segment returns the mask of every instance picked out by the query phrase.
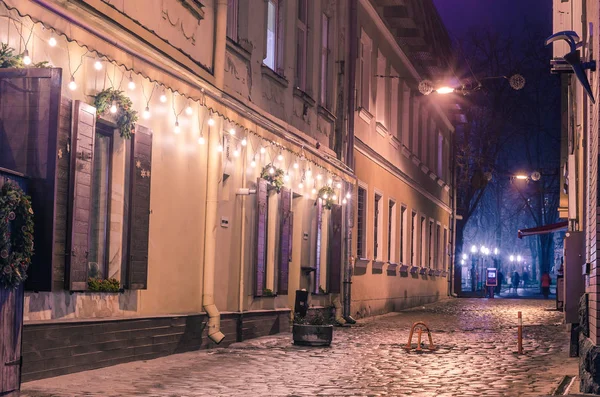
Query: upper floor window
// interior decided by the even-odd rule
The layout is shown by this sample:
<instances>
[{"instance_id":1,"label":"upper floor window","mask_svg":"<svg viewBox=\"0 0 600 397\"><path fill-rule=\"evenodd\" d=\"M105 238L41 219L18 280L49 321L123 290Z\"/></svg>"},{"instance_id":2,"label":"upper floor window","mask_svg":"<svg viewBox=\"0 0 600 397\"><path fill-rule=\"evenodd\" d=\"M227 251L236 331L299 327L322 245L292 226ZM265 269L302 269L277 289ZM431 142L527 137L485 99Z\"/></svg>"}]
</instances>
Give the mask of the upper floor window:
<instances>
[{"instance_id":1,"label":"upper floor window","mask_svg":"<svg viewBox=\"0 0 600 397\"><path fill-rule=\"evenodd\" d=\"M370 110L371 84L371 66L372 42L369 36L363 31L362 31L360 43L360 50L359 54L360 66L360 106L366 110Z\"/></svg>"},{"instance_id":2,"label":"upper floor window","mask_svg":"<svg viewBox=\"0 0 600 397\"><path fill-rule=\"evenodd\" d=\"M227 19L227 37L236 42L238 41L238 26L239 4L239 0L228 0Z\"/></svg>"},{"instance_id":3,"label":"upper floor window","mask_svg":"<svg viewBox=\"0 0 600 397\"><path fill-rule=\"evenodd\" d=\"M269 0L267 4L266 48L266 57L263 62L267 66L274 71L281 73L283 68L281 59L283 50L282 45L283 36L281 32L282 27L281 18L283 11L283 2L280 0Z\"/></svg>"},{"instance_id":4,"label":"upper floor window","mask_svg":"<svg viewBox=\"0 0 600 397\"><path fill-rule=\"evenodd\" d=\"M321 43L321 71L320 94L320 102L323 107L328 108L330 104L329 97L329 75L330 65L329 67L330 59L330 42L329 38L330 34L330 18L326 14L322 14L322 18L321 23L322 27L321 36L322 34Z\"/></svg>"},{"instance_id":5,"label":"upper floor window","mask_svg":"<svg viewBox=\"0 0 600 397\"><path fill-rule=\"evenodd\" d=\"M307 63L308 53L307 49L308 43L308 0L298 0L298 12L296 26L297 25L296 50L295 86L304 91L306 90L307 82Z\"/></svg>"},{"instance_id":6,"label":"upper floor window","mask_svg":"<svg viewBox=\"0 0 600 397\"><path fill-rule=\"evenodd\" d=\"M374 204L374 226L373 231L374 247L373 245L374 253L374 259L382 260L381 246L381 242L380 240L383 233L380 229L382 225L381 213L382 211L381 205L382 205L381 195L375 193Z\"/></svg>"},{"instance_id":7,"label":"upper floor window","mask_svg":"<svg viewBox=\"0 0 600 397\"><path fill-rule=\"evenodd\" d=\"M376 110L376 118L378 122L387 128L389 126L387 120L387 107L389 102L388 99L388 86L389 79L381 77L377 77ZM378 51L377 62L377 69L376 71L378 76L384 76L388 74L386 72L387 68L387 62L386 58L381 51Z\"/></svg>"},{"instance_id":8,"label":"upper floor window","mask_svg":"<svg viewBox=\"0 0 600 397\"><path fill-rule=\"evenodd\" d=\"M366 241L366 233L365 235L366 227L366 189L359 187L358 189L357 212L357 258L364 258L366 253L365 251Z\"/></svg>"}]
</instances>

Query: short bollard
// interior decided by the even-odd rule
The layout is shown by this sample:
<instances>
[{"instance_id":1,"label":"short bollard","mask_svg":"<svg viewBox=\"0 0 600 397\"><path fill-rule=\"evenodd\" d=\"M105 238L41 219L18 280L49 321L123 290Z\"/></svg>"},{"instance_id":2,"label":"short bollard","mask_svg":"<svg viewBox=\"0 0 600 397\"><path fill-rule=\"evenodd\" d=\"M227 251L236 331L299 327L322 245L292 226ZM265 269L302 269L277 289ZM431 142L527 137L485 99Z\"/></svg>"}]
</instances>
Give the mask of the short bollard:
<instances>
[{"instance_id":1,"label":"short bollard","mask_svg":"<svg viewBox=\"0 0 600 397\"><path fill-rule=\"evenodd\" d=\"M418 327L418 338L416 350L418 352L422 352L421 344L423 328L427 331L429 342L429 351L433 351L436 349L433 343L431 332L427 326L424 322L417 322L412 325L407 344L403 347L408 351L412 350L412 338L416 327Z\"/></svg>"},{"instance_id":2,"label":"short bollard","mask_svg":"<svg viewBox=\"0 0 600 397\"><path fill-rule=\"evenodd\" d=\"M522 314L519 310L518 315L518 354L523 354L522 337Z\"/></svg>"}]
</instances>

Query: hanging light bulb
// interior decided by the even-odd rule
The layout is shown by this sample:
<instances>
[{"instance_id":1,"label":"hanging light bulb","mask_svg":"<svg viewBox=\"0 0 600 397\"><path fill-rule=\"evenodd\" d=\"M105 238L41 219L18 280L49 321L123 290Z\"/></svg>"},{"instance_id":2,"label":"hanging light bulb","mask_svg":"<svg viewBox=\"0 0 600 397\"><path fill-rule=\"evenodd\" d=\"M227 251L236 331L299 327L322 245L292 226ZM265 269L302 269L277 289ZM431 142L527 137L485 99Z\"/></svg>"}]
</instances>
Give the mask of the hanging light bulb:
<instances>
[{"instance_id":1,"label":"hanging light bulb","mask_svg":"<svg viewBox=\"0 0 600 397\"><path fill-rule=\"evenodd\" d=\"M229 131L230 135L234 136L236 133L235 129L233 128L232 127Z\"/></svg>"},{"instance_id":2,"label":"hanging light bulb","mask_svg":"<svg viewBox=\"0 0 600 397\"><path fill-rule=\"evenodd\" d=\"M224 149L222 144L219 144L217 147L217 151L219 152L223 152Z\"/></svg>"},{"instance_id":3,"label":"hanging light bulb","mask_svg":"<svg viewBox=\"0 0 600 397\"><path fill-rule=\"evenodd\" d=\"M254 156L250 164L250 165L252 168L256 167L256 163L255 158Z\"/></svg>"},{"instance_id":4,"label":"hanging light bulb","mask_svg":"<svg viewBox=\"0 0 600 397\"><path fill-rule=\"evenodd\" d=\"M159 98L160 102L165 103L167 102L167 99L164 87L163 90Z\"/></svg>"},{"instance_id":5,"label":"hanging light bulb","mask_svg":"<svg viewBox=\"0 0 600 397\"><path fill-rule=\"evenodd\" d=\"M284 181L287 182L289 181L290 177L290 176L287 172L284 176Z\"/></svg>"},{"instance_id":6,"label":"hanging light bulb","mask_svg":"<svg viewBox=\"0 0 600 397\"><path fill-rule=\"evenodd\" d=\"M336 186L337 186L338 189L341 189L342 187L342 185L339 181Z\"/></svg>"},{"instance_id":7,"label":"hanging light bulb","mask_svg":"<svg viewBox=\"0 0 600 397\"><path fill-rule=\"evenodd\" d=\"M205 140L203 136L204 135L200 135L200 137L198 139L198 143L199 145L203 145L205 144Z\"/></svg>"},{"instance_id":8,"label":"hanging light bulb","mask_svg":"<svg viewBox=\"0 0 600 397\"><path fill-rule=\"evenodd\" d=\"M275 172L275 170L273 166L272 165L269 169L269 174L274 174Z\"/></svg>"},{"instance_id":9,"label":"hanging light bulb","mask_svg":"<svg viewBox=\"0 0 600 397\"><path fill-rule=\"evenodd\" d=\"M188 105L185 110L186 114L189 116L191 116L193 114L193 110L189 103L188 104Z\"/></svg>"},{"instance_id":10,"label":"hanging light bulb","mask_svg":"<svg viewBox=\"0 0 600 397\"><path fill-rule=\"evenodd\" d=\"M335 195L332 195L331 199L332 197L332 200L336 201L337 199L337 195L333 194Z\"/></svg>"},{"instance_id":11,"label":"hanging light bulb","mask_svg":"<svg viewBox=\"0 0 600 397\"><path fill-rule=\"evenodd\" d=\"M147 120L148 119L151 117L151 114L148 106L146 106L146 108L144 110L143 114L143 118Z\"/></svg>"},{"instance_id":12,"label":"hanging light bulb","mask_svg":"<svg viewBox=\"0 0 600 397\"><path fill-rule=\"evenodd\" d=\"M308 170L306 171L306 175L309 179L311 177L312 173L311 169L309 167Z\"/></svg>"},{"instance_id":13,"label":"hanging light bulb","mask_svg":"<svg viewBox=\"0 0 600 397\"><path fill-rule=\"evenodd\" d=\"M346 198L345 197L342 201L342 204L346 204L347 202Z\"/></svg>"},{"instance_id":14,"label":"hanging light bulb","mask_svg":"<svg viewBox=\"0 0 600 397\"><path fill-rule=\"evenodd\" d=\"M135 90L136 86L136 85L132 78L132 75L130 74L128 85L129 90Z\"/></svg>"},{"instance_id":15,"label":"hanging light bulb","mask_svg":"<svg viewBox=\"0 0 600 397\"><path fill-rule=\"evenodd\" d=\"M181 131L178 121L176 121L174 129L174 133L177 134L179 134Z\"/></svg>"},{"instance_id":16,"label":"hanging light bulb","mask_svg":"<svg viewBox=\"0 0 600 397\"><path fill-rule=\"evenodd\" d=\"M304 186L302 182L300 182L298 186L299 189L303 189Z\"/></svg>"},{"instance_id":17,"label":"hanging light bulb","mask_svg":"<svg viewBox=\"0 0 600 397\"><path fill-rule=\"evenodd\" d=\"M27 49L25 49L22 60L24 65L30 65L32 62L32 60Z\"/></svg>"},{"instance_id":18,"label":"hanging light bulb","mask_svg":"<svg viewBox=\"0 0 600 397\"><path fill-rule=\"evenodd\" d=\"M102 70L103 66L101 60L99 59L97 59L94 64L94 66L95 70L99 71Z\"/></svg>"},{"instance_id":19,"label":"hanging light bulb","mask_svg":"<svg viewBox=\"0 0 600 397\"><path fill-rule=\"evenodd\" d=\"M322 175L319 173L316 178L320 181L322 179Z\"/></svg>"},{"instance_id":20,"label":"hanging light bulb","mask_svg":"<svg viewBox=\"0 0 600 397\"><path fill-rule=\"evenodd\" d=\"M110 113L115 114L117 111L117 106L115 101L113 101L111 106L110 109Z\"/></svg>"},{"instance_id":21,"label":"hanging light bulb","mask_svg":"<svg viewBox=\"0 0 600 397\"><path fill-rule=\"evenodd\" d=\"M277 161L282 161L284 157L283 156L282 152L280 151L277 158L279 160Z\"/></svg>"},{"instance_id":22,"label":"hanging light bulb","mask_svg":"<svg viewBox=\"0 0 600 397\"><path fill-rule=\"evenodd\" d=\"M312 193L313 195L317 193L316 187L315 189L313 186Z\"/></svg>"},{"instance_id":23,"label":"hanging light bulb","mask_svg":"<svg viewBox=\"0 0 600 397\"><path fill-rule=\"evenodd\" d=\"M296 169L300 168L299 167L299 164L296 162L293 163L293 168Z\"/></svg>"},{"instance_id":24,"label":"hanging light bulb","mask_svg":"<svg viewBox=\"0 0 600 397\"><path fill-rule=\"evenodd\" d=\"M327 181L328 186L329 185L332 185L333 181L331 177L329 177Z\"/></svg>"},{"instance_id":25,"label":"hanging light bulb","mask_svg":"<svg viewBox=\"0 0 600 397\"><path fill-rule=\"evenodd\" d=\"M322 196L323 199L327 199L328 198L328 194L326 193L325 192Z\"/></svg>"},{"instance_id":26,"label":"hanging light bulb","mask_svg":"<svg viewBox=\"0 0 600 397\"><path fill-rule=\"evenodd\" d=\"M239 157L240 155L240 151L236 146L236 148L233 153L234 157Z\"/></svg>"},{"instance_id":27,"label":"hanging light bulb","mask_svg":"<svg viewBox=\"0 0 600 397\"><path fill-rule=\"evenodd\" d=\"M266 152L266 148L263 146L261 146L260 151L261 154L264 154Z\"/></svg>"},{"instance_id":28,"label":"hanging light bulb","mask_svg":"<svg viewBox=\"0 0 600 397\"><path fill-rule=\"evenodd\" d=\"M346 195L346 198L349 199L351 198L351 194L349 191Z\"/></svg>"},{"instance_id":29,"label":"hanging light bulb","mask_svg":"<svg viewBox=\"0 0 600 397\"><path fill-rule=\"evenodd\" d=\"M246 146L247 144L247 139L245 138L243 138L241 142L242 147L243 146Z\"/></svg>"},{"instance_id":30,"label":"hanging light bulb","mask_svg":"<svg viewBox=\"0 0 600 397\"><path fill-rule=\"evenodd\" d=\"M68 88L72 91L76 90L77 89L77 85L75 81L74 76L72 76L70 81L68 85Z\"/></svg>"},{"instance_id":31,"label":"hanging light bulb","mask_svg":"<svg viewBox=\"0 0 600 397\"><path fill-rule=\"evenodd\" d=\"M207 123L208 123L209 126L214 126L215 122L213 118L211 118L213 117L209 118Z\"/></svg>"},{"instance_id":32,"label":"hanging light bulb","mask_svg":"<svg viewBox=\"0 0 600 397\"><path fill-rule=\"evenodd\" d=\"M57 41L55 37L53 36L55 35L52 35L49 40L48 43L51 47L55 47L57 45Z\"/></svg>"}]
</instances>

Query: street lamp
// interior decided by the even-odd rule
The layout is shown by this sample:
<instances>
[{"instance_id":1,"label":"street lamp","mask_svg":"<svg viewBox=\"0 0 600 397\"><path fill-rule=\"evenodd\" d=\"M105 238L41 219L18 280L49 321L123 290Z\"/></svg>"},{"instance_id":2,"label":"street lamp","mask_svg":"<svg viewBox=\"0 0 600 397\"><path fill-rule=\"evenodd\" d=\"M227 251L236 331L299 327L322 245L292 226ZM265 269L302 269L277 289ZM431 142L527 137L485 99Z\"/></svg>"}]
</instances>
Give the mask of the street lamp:
<instances>
[{"instance_id":1,"label":"street lamp","mask_svg":"<svg viewBox=\"0 0 600 397\"><path fill-rule=\"evenodd\" d=\"M439 94L449 94L454 92L455 90L454 88L446 86L443 86L438 88L437 87L436 92Z\"/></svg>"},{"instance_id":2,"label":"street lamp","mask_svg":"<svg viewBox=\"0 0 600 397\"><path fill-rule=\"evenodd\" d=\"M509 259L511 263L514 262L515 258L514 255L510 255Z\"/></svg>"},{"instance_id":3,"label":"street lamp","mask_svg":"<svg viewBox=\"0 0 600 397\"><path fill-rule=\"evenodd\" d=\"M471 253L474 254L476 254L478 251L477 247L474 245L472 245L471 249Z\"/></svg>"}]
</instances>

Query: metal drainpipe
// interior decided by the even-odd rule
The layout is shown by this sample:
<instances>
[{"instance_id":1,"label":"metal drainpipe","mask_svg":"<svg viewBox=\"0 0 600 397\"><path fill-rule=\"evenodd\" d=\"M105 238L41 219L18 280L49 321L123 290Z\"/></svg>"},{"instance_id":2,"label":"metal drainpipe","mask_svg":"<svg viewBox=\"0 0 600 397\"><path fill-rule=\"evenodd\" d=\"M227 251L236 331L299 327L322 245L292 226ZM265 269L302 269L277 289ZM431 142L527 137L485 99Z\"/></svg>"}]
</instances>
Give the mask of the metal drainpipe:
<instances>
[{"instance_id":1,"label":"metal drainpipe","mask_svg":"<svg viewBox=\"0 0 600 397\"><path fill-rule=\"evenodd\" d=\"M456 169L456 129L452 137L451 176L452 186L451 190L452 194L452 205L451 224L452 230L451 234L452 238L451 251L449 269L450 270L448 279L449 283L449 296L458 297L454 288L455 283L454 280L455 276L456 248L456 216L457 204Z\"/></svg>"},{"instance_id":2,"label":"metal drainpipe","mask_svg":"<svg viewBox=\"0 0 600 397\"><path fill-rule=\"evenodd\" d=\"M215 276L215 268L216 264L215 255L216 249L218 190L222 178L220 161L221 153L216 150L220 140L220 130L222 126L220 121L216 120L214 126L209 127L207 155L208 159L207 170L207 184L205 222L205 237L204 260L203 285L203 295L202 297L203 307L209 317L208 324L208 337L218 344L223 340L225 336L220 330L220 314L214 302Z\"/></svg>"},{"instance_id":3,"label":"metal drainpipe","mask_svg":"<svg viewBox=\"0 0 600 397\"><path fill-rule=\"evenodd\" d=\"M348 68L348 134L346 158L345 164L351 169L354 170L354 132L355 90L357 47L357 0L348 0L349 6L348 24L349 28L348 39L349 37L349 54L347 62ZM353 207L351 199L346 206L346 257L344 263L343 298L343 316L348 322L353 323L354 321L351 316L351 310L352 246L352 230L351 223Z\"/></svg>"}]
</instances>

